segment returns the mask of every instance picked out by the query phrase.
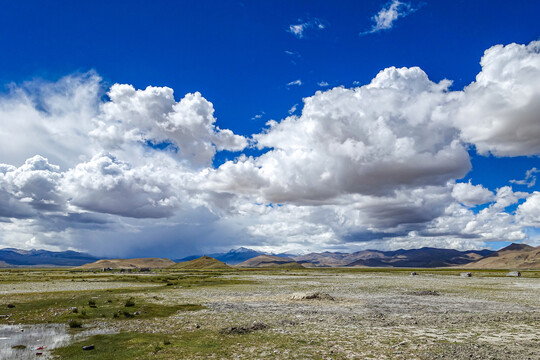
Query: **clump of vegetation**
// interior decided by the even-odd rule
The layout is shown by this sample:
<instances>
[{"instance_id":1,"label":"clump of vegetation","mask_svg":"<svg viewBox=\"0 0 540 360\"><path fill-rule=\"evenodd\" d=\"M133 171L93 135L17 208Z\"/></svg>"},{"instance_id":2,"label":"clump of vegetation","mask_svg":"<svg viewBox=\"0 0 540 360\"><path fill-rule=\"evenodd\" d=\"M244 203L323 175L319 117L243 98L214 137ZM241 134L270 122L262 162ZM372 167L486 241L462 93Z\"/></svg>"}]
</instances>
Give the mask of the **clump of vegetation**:
<instances>
[{"instance_id":1,"label":"clump of vegetation","mask_svg":"<svg viewBox=\"0 0 540 360\"><path fill-rule=\"evenodd\" d=\"M162 346L158 344L159 345L155 345L154 348L154 354L156 354L161 350L164 348Z\"/></svg>"},{"instance_id":2,"label":"clump of vegetation","mask_svg":"<svg viewBox=\"0 0 540 360\"><path fill-rule=\"evenodd\" d=\"M21 350L27 349L26 348L26 346L24 345L16 345L12 346L12 349Z\"/></svg>"},{"instance_id":3,"label":"clump of vegetation","mask_svg":"<svg viewBox=\"0 0 540 360\"><path fill-rule=\"evenodd\" d=\"M88 303L91 308L95 308L97 307L96 302L94 299L90 299L88 302Z\"/></svg>"},{"instance_id":4,"label":"clump of vegetation","mask_svg":"<svg viewBox=\"0 0 540 360\"><path fill-rule=\"evenodd\" d=\"M74 307L70 310L72 310L72 313L78 313L79 312L77 307Z\"/></svg>"},{"instance_id":5,"label":"clump of vegetation","mask_svg":"<svg viewBox=\"0 0 540 360\"><path fill-rule=\"evenodd\" d=\"M70 321L68 323L69 327L72 328L81 328L82 326L82 322L78 320L74 319L70 319Z\"/></svg>"},{"instance_id":6,"label":"clump of vegetation","mask_svg":"<svg viewBox=\"0 0 540 360\"><path fill-rule=\"evenodd\" d=\"M135 306L135 303L133 298L131 298L127 300L125 304L125 307L131 307Z\"/></svg>"}]
</instances>

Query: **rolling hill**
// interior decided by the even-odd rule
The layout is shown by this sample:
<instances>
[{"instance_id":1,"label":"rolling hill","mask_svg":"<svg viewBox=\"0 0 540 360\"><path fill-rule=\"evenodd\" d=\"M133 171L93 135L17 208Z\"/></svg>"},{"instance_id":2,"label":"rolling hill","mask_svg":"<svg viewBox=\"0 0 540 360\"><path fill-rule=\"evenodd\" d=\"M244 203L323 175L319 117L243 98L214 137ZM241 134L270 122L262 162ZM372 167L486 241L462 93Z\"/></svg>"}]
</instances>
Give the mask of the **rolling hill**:
<instances>
[{"instance_id":1,"label":"rolling hill","mask_svg":"<svg viewBox=\"0 0 540 360\"><path fill-rule=\"evenodd\" d=\"M465 265L464 268L491 269L540 269L540 246L534 247L524 244L516 244L514 243L506 247L489 255L474 262Z\"/></svg>"},{"instance_id":2,"label":"rolling hill","mask_svg":"<svg viewBox=\"0 0 540 360\"><path fill-rule=\"evenodd\" d=\"M188 261L182 262L169 266L169 268L180 269L231 269L228 265L214 258L207 256L202 256L202 257Z\"/></svg>"},{"instance_id":3,"label":"rolling hill","mask_svg":"<svg viewBox=\"0 0 540 360\"><path fill-rule=\"evenodd\" d=\"M77 268L82 269L101 269L105 268L118 269L130 269L153 268L165 268L170 266L174 264L172 260L161 258L136 258L132 259L104 259L82 265Z\"/></svg>"},{"instance_id":4,"label":"rolling hill","mask_svg":"<svg viewBox=\"0 0 540 360\"><path fill-rule=\"evenodd\" d=\"M287 257L283 257L268 255L259 255L259 256L252 258L241 263L235 266L243 268L303 268L304 266L292 259Z\"/></svg>"}]
</instances>

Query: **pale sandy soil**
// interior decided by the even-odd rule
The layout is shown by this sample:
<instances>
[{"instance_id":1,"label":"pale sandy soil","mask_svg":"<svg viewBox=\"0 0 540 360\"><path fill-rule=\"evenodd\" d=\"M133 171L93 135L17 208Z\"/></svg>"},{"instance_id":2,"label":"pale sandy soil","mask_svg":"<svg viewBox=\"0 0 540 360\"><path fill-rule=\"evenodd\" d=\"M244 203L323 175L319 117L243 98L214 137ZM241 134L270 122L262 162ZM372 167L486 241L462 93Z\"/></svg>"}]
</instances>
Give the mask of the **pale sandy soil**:
<instances>
[{"instance_id":1,"label":"pale sandy soil","mask_svg":"<svg viewBox=\"0 0 540 360\"><path fill-rule=\"evenodd\" d=\"M64 292L90 290L115 289L124 288L133 288L155 286L142 283L116 282L84 281L73 281L75 282L59 280L60 281L34 282L2 283L0 283L0 294L17 294L32 293L55 292Z\"/></svg>"},{"instance_id":2,"label":"pale sandy soil","mask_svg":"<svg viewBox=\"0 0 540 360\"><path fill-rule=\"evenodd\" d=\"M155 294L150 292L139 296L165 304L182 303L201 303L210 309L191 313L180 313L170 318L153 321L138 321L117 323L119 331L142 331L171 333L204 329L220 329L236 326L248 326L255 322L263 322L269 327L261 332L283 335L301 345L293 349L277 346L249 347L239 344L236 355L238 359L253 358L283 358L408 359L540 359L540 278L473 277L469 278L445 275L424 275L413 277L402 274L369 274L291 273L283 275L231 275L235 278L257 281L255 284L218 287L178 288ZM297 292L310 292L317 291L330 294L336 300L291 300L290 295ZM424 290L436 291L439 295L418 295Z\"/></svg>"},{"instance_id":3,"label":"pale sandy soil","mask_svg":"<svg viewBox=\"0 0 540 360\"><path fill-rule=\"evenodd\" d=\"M96 321L89 325L117 332L131 331L170 334L215 332L234 327L250 328L253 323L264 323L266 327L249 333L261 339L255 344L247 343L243 334L223 336L237 336L238 343L226 359L502 359L540 359L540 278L475 277L463 278L455 275L426 273L413 277L405 273L344 273L325 271L273 273L255 272L224 274L225 278L248 280L249 284L191 287L170 286L153 289L143 283L60 281L0 284L0 293L7 294L47 291L75 291L79 290L147 287L132 296L136 299L165 304L203 304L208 309L194 312L180 312L170 317L144 320ZM335 300L291 300L292 293L317 291L331 295Z\"/></svg>"}]
</instances>

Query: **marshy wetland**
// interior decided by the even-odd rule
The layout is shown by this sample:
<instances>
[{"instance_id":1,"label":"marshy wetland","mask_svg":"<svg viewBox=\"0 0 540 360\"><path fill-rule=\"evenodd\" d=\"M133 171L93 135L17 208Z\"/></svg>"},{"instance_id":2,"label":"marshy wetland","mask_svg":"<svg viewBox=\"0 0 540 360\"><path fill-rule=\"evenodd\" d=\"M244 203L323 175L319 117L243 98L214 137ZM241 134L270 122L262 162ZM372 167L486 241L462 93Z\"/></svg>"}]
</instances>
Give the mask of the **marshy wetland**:
<instances>
[{"instance_id":1,"label":"marshy wetland","mask_svg":"<svg viewBox=\"0 0 540 360\"><path fill-rule=\"evenodd\" d=\"M76 359L398 359L540 359L540 271L523 271L520 278L506 276L507 270L471 270L472 277L460 277L460 270L414 269L418 276L411 276L411 269L333 269L325 269L197 271L179 270L156 270L146 273L125 273L60 269L40 270L8 269L0 271L0 358L31 358L41 352L41 358ZM82 350L89 345L95 346L92 350Z\"/></svg>"}]
</instances>

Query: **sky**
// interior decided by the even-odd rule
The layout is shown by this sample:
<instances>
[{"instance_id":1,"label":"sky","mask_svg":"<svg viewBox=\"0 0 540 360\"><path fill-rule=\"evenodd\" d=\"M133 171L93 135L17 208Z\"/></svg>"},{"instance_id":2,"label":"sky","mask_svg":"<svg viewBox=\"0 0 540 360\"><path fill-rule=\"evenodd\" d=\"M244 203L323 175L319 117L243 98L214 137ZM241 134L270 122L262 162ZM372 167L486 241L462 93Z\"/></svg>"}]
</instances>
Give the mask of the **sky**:
<instances>
[{"instance_id":1,"label":"sky","mask_svg":"<svg viewBox=\"0 0 540 360\"><path fill-rule=\"evenodd\" d=\"M528 1L189 1L0 1L0 246L27 249L76 250L109 257L163 256L171 258L222 251L242 246L268 252L355 251L366 249L396 250L427 246L459 249L500 248L514 241L540 246L540 125L540 3Z\"/></svg>"}]
</instances>

